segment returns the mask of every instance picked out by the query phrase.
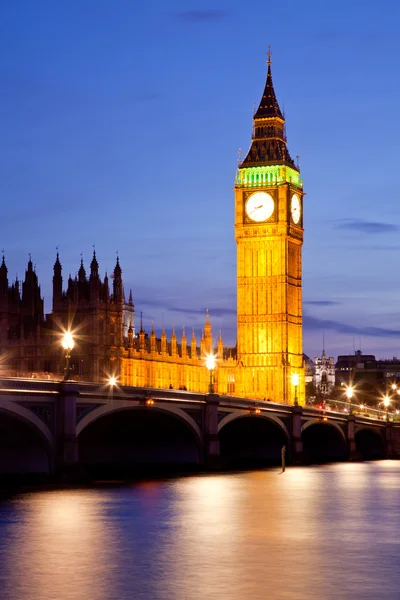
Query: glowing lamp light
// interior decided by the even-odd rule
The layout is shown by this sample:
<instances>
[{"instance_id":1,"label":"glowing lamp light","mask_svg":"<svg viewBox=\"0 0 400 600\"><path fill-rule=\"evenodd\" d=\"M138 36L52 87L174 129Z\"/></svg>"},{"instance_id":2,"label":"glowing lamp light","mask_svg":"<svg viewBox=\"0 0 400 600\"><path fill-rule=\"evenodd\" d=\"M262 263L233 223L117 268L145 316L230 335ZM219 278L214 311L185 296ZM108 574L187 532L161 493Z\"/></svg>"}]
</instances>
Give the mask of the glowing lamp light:
<instances>
[{"instance_id":1,"label":"glowing lamp light","mask_svg":"<svg viewBox=\"0 0 400 600\"><path fill-rule=\"evenodd\" d=\"M114 376L110 376L109 379L109 385L111 386L115 386L117 382L117 378Z\"/></svg>"},{"instance_id":2,"label":"glowing lamp light","mask_svg":"<svg viewBox=\"0 0 400 600\"><path fill-rule=\"evenodd\" d=\"M299 383L299 374L297 373L293 373L291 376L291 381L294 387L294 405L297 406L298 404L297 391L297 387Z\"/></svg>"},{"instance_id":3,"label":"glowing lamp light","mask_svg":"<svg viewBox=\"0 0 400 600\"><path fill-rule=\"evenodd\" d=\"M396 390L397 388L397 386L394 382L391 387L392 387L392 390Z\"/></svg>"},{"instance_id":4,"label":"glowing lamp light","mask_svg":"<svg viewBox=\"0 0 400 600\"><path fill-rule=\"evenodd\" d=\"M212 354L210 354L206 356L206 365L207 369L211 371L214 370L216 364L216 360L214 355Z\"/></svg>"},{"instance_id":5,"label":"glowing lamp light","mask_svg":"<svg viewBox=\"0 0 400 600\"><path fill-rule=\"evenodd\" d=\"M364 404L360 404L360 409L363 410L364 408Z\"/></svg>"},{"instance_id":6,"label":"glowing lamp light","mask_svg":"<svg viewBox=\"0 0 400 600\"><path fill-rule=\"evenodd\" d=\"M293 373L291 377L291 380L294 387L297 387L299 383L299 374L297 373Z\"/></svg>"},{"instance_id":7,"label":"glowing lamp light","mask_svg":"<svg viewBox=\"0 0 400 600\"><path fill-rule=\"evenodd\" d=\"M74 341L72 333L70 331L66 331L64 335L62 341L62 345L65 350L69 350L69 351L73 349L75 344Z\"/></svg>"},{"instance_id":8,"label":"glowing lamp light","mask_svg":"<svg viewBox=\"0 0 400 600\"><path fill-rule=\"evenodd\" d=\"M261 414L261 410L259 408L255 408L254 410L254 414Z\"/></svg>"},{"instance_id":9,"label":"glowing lamp light","mask_svg":"<svg viewBox=\"0 0 400 600\"><path fill-rule=\"evenodd\" d=\"M151 398L147 398L146 401L146 406L150 406L154 405L154 400Z\"/></svg>"},{"instance_id":10,"label":"glowing lamp light","mask_svg":"<svg viewBox=\"0 0 400 600\"><path fill-rule=\"evenodd\" d=\"M70 364L71 352L75 345L73 336L70 330L64 333L61 343L65 351L66 366L65 367L64 380L67 381L70 379Z\"/></svg>"},{"instance_id":11,"label":"glowing lamp light","mask_svg":"<svg viewBox=\"0 0 400 600\"><path fill-rule=\"evenodd\" d=\"M209 371L210 376L208 390L209 394L214 394L214 380L213 376L214 370L216 366L216 358L214 354L207 354L206 357L205 364L207 368Z\"/></svg>"},{"instance_id":12,"label":"glowing lamp light","mask_svg":"<svg viewBox=\"0 0 400 600\"><path fill-rule=\"evenodd\" d=\"M388 396L385 396L383 400L383 403L386 409L388 408L390 404L390 400Z\"/></svg>"},{"instance_id":13,"label":"glowing lamp light","mask_svg":"<svg viewBox=\"0 0 400 600\"><path fill-rule=\"evenodd\" d=\"M354 389L350 386L346 388L346 395L349 401L351 401L352 398L354 393Z\"/></svg>"}]
</instances>

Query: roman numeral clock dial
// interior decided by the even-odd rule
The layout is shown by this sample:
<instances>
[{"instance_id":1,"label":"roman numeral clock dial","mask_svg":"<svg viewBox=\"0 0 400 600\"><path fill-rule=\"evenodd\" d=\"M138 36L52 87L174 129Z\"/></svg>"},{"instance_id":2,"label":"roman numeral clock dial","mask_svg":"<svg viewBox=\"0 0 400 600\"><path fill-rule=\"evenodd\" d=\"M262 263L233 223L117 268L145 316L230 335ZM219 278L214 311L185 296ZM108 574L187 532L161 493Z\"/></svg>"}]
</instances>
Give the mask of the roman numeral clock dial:
<instances>
[{"instance_id":1,"label":"roman numeral clock dial","mask_svg":"<svg viewBox=\"0 0 400 600\"><path fill-rule=\"evenodd\" d=\"M265 221L270 218L274 211L274 201L271 195L265 192L257 192L248 197L246 202L245 209L247 217L251 220L255 222L261 222Z\"/></svg>"},{"instance_id":2,"label":"roman numeral clock dial","mask_svg":"<svg viewBox=\"0 0 400 600\"><path fill-rule=\"evenodd\" d=\"M291 214L294 224L298 225L300 221L301 217L301 205L299 197L295 194L294 194L291 199Z\"/></svg>"}]
</instances>

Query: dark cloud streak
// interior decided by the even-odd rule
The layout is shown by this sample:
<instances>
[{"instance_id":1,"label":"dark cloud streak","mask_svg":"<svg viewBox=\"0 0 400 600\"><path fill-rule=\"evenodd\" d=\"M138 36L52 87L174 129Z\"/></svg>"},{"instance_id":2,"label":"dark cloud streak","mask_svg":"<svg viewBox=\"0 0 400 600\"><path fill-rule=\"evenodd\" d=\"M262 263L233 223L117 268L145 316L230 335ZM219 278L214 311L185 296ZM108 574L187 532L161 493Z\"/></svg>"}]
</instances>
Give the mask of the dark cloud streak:
<instances>
[{"instance_id":1,"label":"dark cloud streak","mask_svg":"<svg viewBox=\"0 0 400 600\"><path fill-rule=\"evenodd\" d=\"M303 305L320 306L333 306L341 304L337 301L325 300L313 300L315 301L309 300L311 301L304 301Z\"/></svg>"},{"instance_id":2,"label":"dark cloud streak","mask_svg":"<svg viewBox=\"0 0 400 600\"><path fill-rule=\"evenodd\" d=\"M332 330L342 334L357 335L375 337L400 337L400 330L375 327L359 327L332 320L319 319L308 315L303 315L303 325L305 330L312 331Z\"/></svg>"},{"instance_id":3,"label":"dark cloud streak","mask_svg":"<svg viewBox=\"0 0 400 600\"><path fill-rule=\"evenodd\" d=\"M374 234L398 232L400 228L399 226L391 223L386 223L369 221L365 221L358 219L352 219L348 220L347 219L336 222L335 229L356 231L362 233Z\"/></svg>"}]
</instances>

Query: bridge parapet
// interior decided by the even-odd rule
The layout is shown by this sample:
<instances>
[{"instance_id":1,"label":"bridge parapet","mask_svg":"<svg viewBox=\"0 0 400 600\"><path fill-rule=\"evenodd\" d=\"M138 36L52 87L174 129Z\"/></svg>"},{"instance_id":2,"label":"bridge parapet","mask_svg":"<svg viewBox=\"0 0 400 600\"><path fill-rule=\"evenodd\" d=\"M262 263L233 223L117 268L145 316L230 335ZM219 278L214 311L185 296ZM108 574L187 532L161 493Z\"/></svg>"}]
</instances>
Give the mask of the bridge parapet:
<instances>
[{"instance_id":1,"label":"bridge parapet","mask_svg":"<svg viewBox=\"0 0 400 600\"><path fill-rule=\"evenodd\" d=\"M61 381L13 378L0 378L0 411L14 414L15 418L30 421L31 426L37 428L42 436L47 436L49 446L54 446L60 464L70 465L78 462L77 437L92 422L115 411L147 408L181 420L190 429L203 446L205 457L218 458L220 432L234 420L250 417L260 417L274 423L283 432L288 445L288 450L294 462L301 462L304 429L309 435L311 426L327 425L340 430L342 443L347 443L349 456L356 456L357 439L367 439L370 431L379 434L385 445L387 456L400 457L400 423L387 421L360 414L348 414L338 411L321 409L307 406L303 407L225 395L196 393L184 390L134 387L72 381Z\"/></svg>"}]
</instances>

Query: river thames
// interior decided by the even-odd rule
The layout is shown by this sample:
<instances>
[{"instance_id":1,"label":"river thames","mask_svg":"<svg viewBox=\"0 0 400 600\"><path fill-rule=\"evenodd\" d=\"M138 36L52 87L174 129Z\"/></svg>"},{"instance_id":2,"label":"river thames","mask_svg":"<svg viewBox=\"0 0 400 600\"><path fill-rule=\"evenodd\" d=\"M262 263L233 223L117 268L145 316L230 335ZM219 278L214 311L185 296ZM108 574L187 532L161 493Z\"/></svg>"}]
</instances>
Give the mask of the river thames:
<instances>
[{"instance_id":1,"label":"river thames","mask_svg":"<svg viewBox=\"0 0 400 600\"><path fill-rule=\"evenodd\" d=\"M372 463L352 463L288 469L283 475L276 469L248 472L194 476L121 485L81 488L47 489L15 495L0 502L0 596L2 600L158 600L325 599L400 598L400 462L383 461Z\"/></svg>"}]
</instances>

